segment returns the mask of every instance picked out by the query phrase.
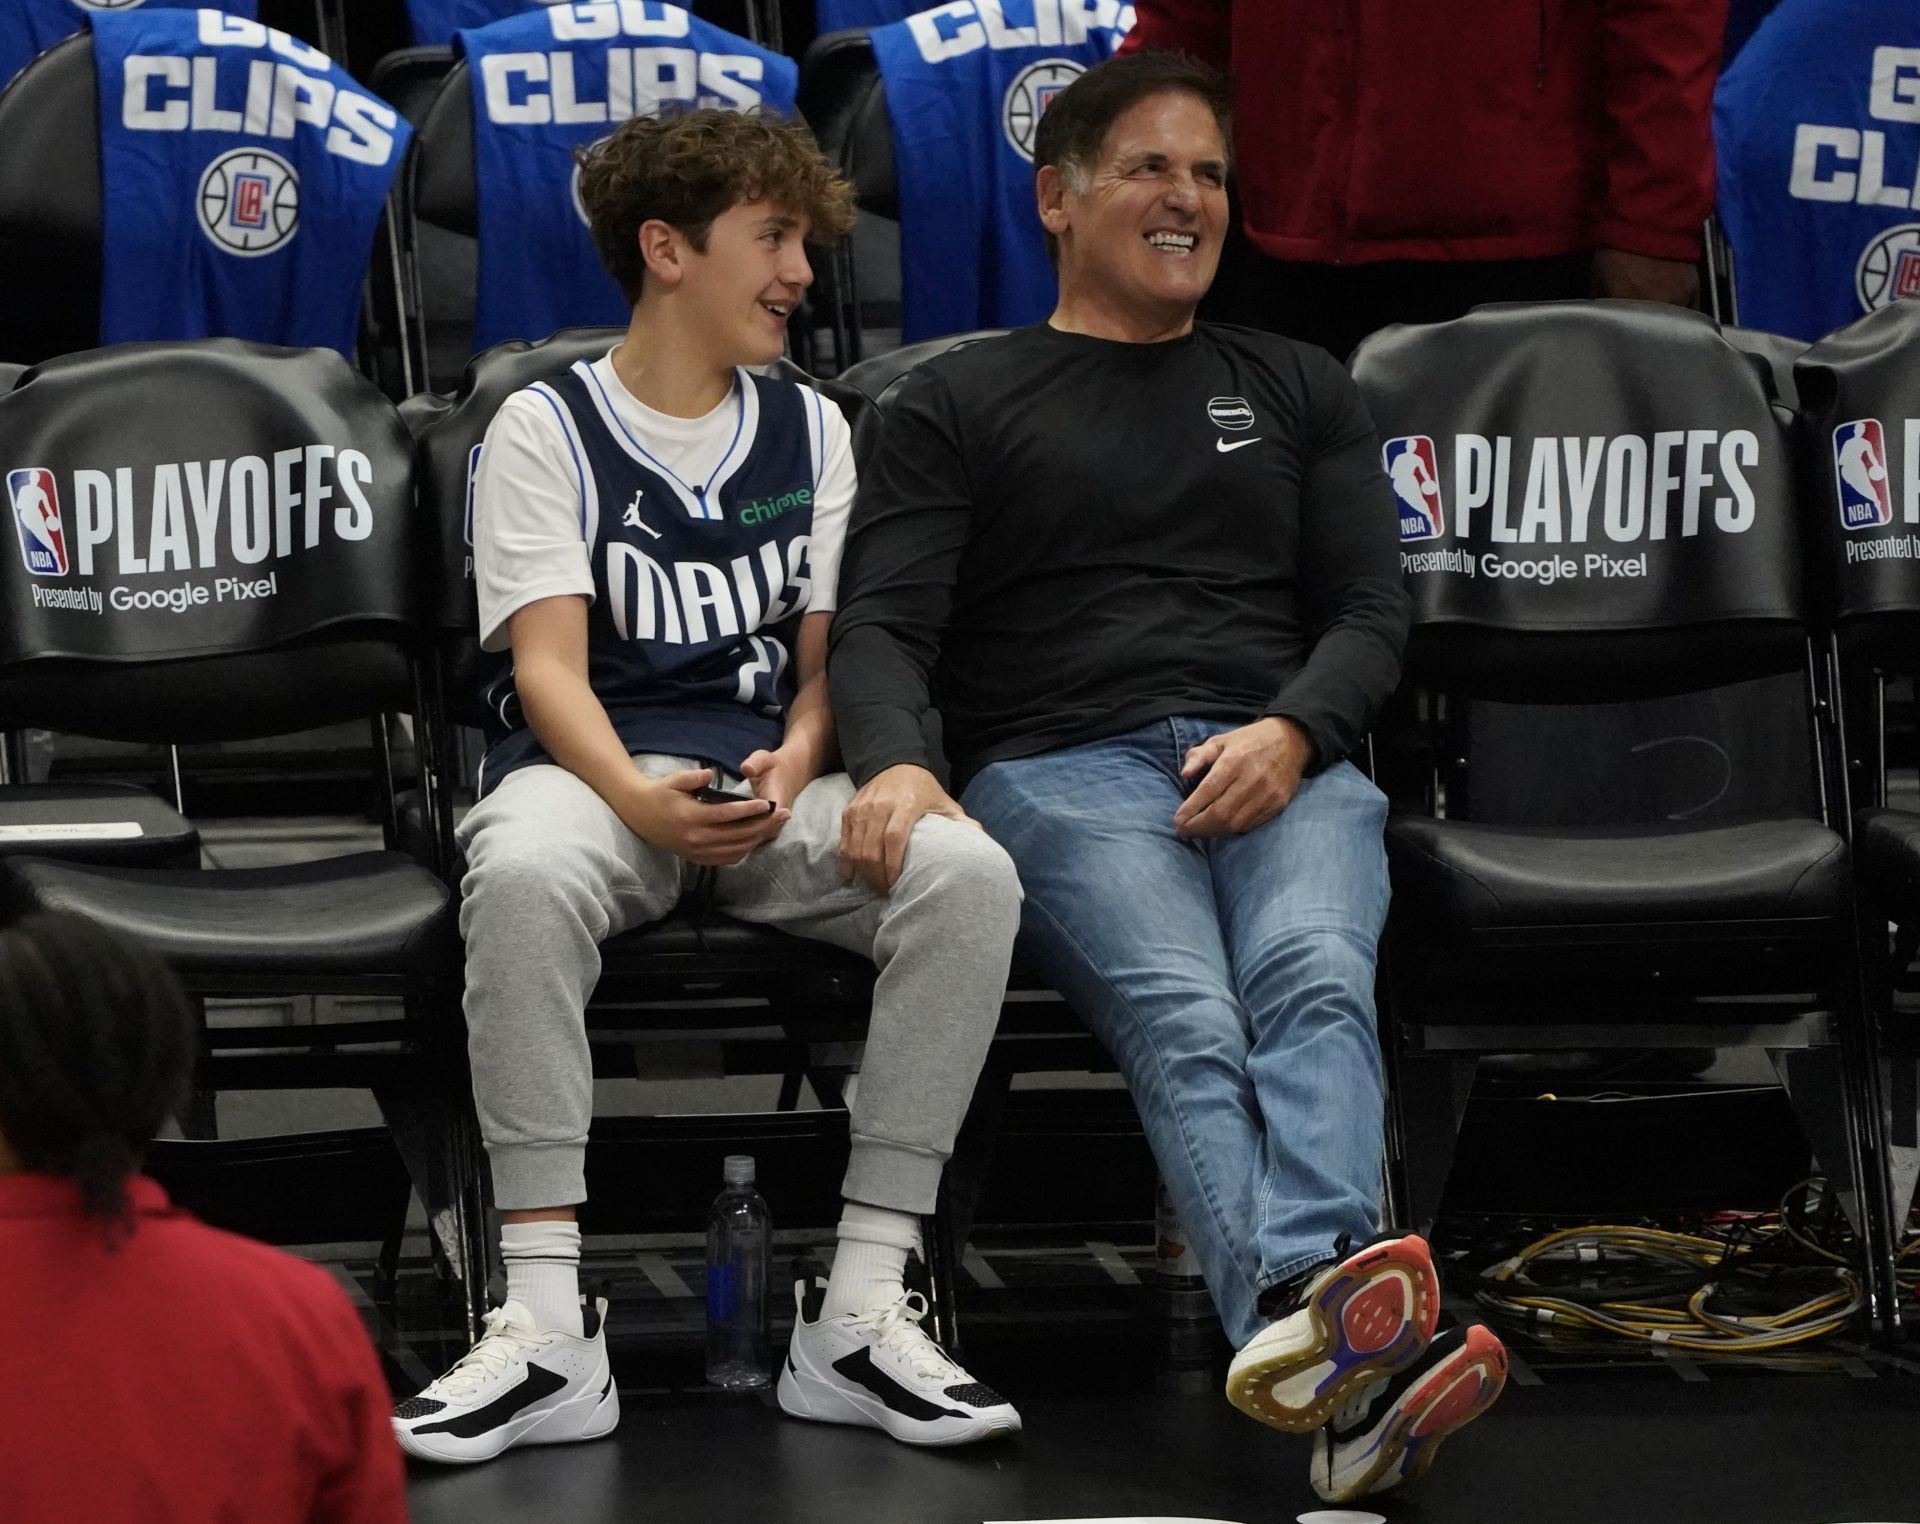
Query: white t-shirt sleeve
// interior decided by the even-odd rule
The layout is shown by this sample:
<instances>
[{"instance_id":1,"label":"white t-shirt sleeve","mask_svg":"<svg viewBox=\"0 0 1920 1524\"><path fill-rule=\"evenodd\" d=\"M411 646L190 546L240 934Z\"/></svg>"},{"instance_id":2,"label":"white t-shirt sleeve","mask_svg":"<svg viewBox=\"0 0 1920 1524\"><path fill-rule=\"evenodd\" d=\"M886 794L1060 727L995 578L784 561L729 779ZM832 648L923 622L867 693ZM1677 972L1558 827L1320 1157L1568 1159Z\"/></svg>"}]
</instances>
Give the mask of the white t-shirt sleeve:
<instances>
[{"instance_id":1,"label":"white t-shirt sleeve","mask_svg":"<svg viewBox=\"0 0 1920 1524\"><path fill-rule=\"evenodd\" d=\"M840 408L832 400L814 393L808 404L820 406L822 465L812 507L810 559L812 585L807 612L828 614L836 609L839 574L848 520L857 485L850 426Z\"/></svg>"},{"instance_id":2,"label":"white t-shirt sleeve","mask_svg":"<svg viewBox=\"0 0 1920 1524\"><path fill-rule=\"evenodd\" d=\"M474 561L482 649L497 652L509 648L508 620L517 610L543 598L567 595L595 596L590 561L589 485L583 483L580 464L554 406L540 393L525 390L506 400L487 431L476 478L474 512Z\"/></svg>"}]
</instances>

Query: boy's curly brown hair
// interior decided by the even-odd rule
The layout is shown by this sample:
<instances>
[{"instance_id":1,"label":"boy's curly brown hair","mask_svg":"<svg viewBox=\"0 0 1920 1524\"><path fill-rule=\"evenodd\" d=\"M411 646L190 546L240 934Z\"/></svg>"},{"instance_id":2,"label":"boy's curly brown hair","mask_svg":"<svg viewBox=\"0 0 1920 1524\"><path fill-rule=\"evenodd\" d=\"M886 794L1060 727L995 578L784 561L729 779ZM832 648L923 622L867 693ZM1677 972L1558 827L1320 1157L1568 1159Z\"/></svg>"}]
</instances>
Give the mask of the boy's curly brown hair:
<instances>
[{"instance_id":1,"label":"boy's curly brown hair","mask_svg":"<svg viewBox=\"0 0 1920 1524\"><path fill-rule=\"evenodd\" d=\"M646 271L637 236L643 223L657 218L678 230L702 253L714 219L738 203L767 200L810 222L810 241L829 244L852 228L855 216L853 187L822 156L805 124L762 110L697 109L669 116L632 118L597 143L576 150L580 199L601 259L630 302L639 302Z\"/></svg>"}]
</instances>

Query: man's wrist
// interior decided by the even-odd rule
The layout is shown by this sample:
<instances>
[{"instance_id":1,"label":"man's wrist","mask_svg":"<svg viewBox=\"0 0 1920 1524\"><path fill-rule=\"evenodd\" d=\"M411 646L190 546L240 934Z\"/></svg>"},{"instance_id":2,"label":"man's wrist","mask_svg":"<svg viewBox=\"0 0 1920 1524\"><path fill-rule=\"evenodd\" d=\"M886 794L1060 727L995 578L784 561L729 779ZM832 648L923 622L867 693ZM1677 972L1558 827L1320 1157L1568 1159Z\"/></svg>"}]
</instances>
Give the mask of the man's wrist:
<instances>
[{"instance_id":1,"label":"man's wrist","mask_svg":"<svg viewBox=\"0 0 1920 1524\"><path fill-rule=\"evenodd\" d=\"M1312 738L1303 725L1288 715L1266 715L1257 724L1272 726L1284 742L1295 746L1303 755L1305 768L1311 769L1317 758L1317 748Z\"/></svg>"},{"instance_id":2,"label":"man's wrist","mask_svg":"<svg viewBox=\"0 0 1920 1524\"><path fill-rule=\"evenodd\" d=\"M827 747L822 737L789 731L774 754L791 769L799 772L806 781L818 777L824 769L827 755Z\"/></svg>"}]
</instances>

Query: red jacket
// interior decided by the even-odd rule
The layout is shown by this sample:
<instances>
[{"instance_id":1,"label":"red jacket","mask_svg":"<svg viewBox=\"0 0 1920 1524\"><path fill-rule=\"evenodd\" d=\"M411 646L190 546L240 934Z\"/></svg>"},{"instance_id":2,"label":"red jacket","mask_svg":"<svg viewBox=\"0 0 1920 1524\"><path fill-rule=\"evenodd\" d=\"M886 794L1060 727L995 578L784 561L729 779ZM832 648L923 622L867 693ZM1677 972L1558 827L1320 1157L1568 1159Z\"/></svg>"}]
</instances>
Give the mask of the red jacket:
<instances>
[{"instance_id":1,"label":"red jacket","mask_svg":"<svg viewBox=\"0 0 1920 1524\"><path fill-rule=\"evenodd\" d=\"M1229 71L1235 81L1237 176L1249 239L1270 257L1327 264L1400 260L1495 260L1549 256L1606 247L1667 259L1695 259L1715 184L1709 117L1728 0L1136 0L1138 20L1124 46L1181 49Z\"/></svg>"},{"instance_id":2,"label":"red jacket","mask_svg":"<svg viewBox=\"0 0 1920 1524\"><path fill-rule=\"evenodd\" d=\"M405 1524L404 1462L391 1430L390 1399L373 1348L348 1298L323 1270L263 1245L206 1227L169 1204L157 1183L133 1181L134 1231L111 1253L70 1180L43 1174L0 1175L0 1265L9 1347L0 1394L0 1518L11 1524L141 1521L162 1524Z\"/></svg>"}]
</instances>

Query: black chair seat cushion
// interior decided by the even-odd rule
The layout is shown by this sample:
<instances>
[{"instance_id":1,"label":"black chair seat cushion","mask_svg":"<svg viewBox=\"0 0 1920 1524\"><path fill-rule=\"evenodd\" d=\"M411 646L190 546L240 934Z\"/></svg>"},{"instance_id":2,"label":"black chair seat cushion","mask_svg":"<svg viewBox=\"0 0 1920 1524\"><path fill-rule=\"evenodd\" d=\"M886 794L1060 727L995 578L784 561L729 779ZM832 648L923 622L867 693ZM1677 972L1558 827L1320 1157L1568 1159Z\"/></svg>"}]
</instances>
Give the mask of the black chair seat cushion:
<instances>
[{"instance_id":1,"label":"black chair seat cushion","mask_svg":"<svg viewBox=\"0 0 1920 1524\"><path fill-rule=\"evenodd\" d=\"M1508 827L1408 815L1390 818L1386 836L1396 922L1418 933L1496 931L1541 927L1672 926L1710 922L1790 921L1841 917L1847 910L1848 852L1842 839L1815 820L1778 819L1702 827Z\"/></svg>"},{"instance_id":2,"label":"black chair seat cushion","mask_svg":"<svg viewBox=\"0 0 1920 1524\"><path fill-rule=\"evenodd\" d=\"M199 833L173 806L147 790L119 783L50 783L0 786L0 858L22 855L147 868L195 868L199 860ZM86 835L86 827L127 823L139 827L136 836ZM79 828L62 835L62 828Z\"/></svg>"},{"instance_id":3,"label":"black chair seat cushion","mask_svg":"<svg viewBox=\"0 0 1920 1524\"><path fill-rule=\"evenodd\" d=\"M603 943L603 989L621 989L623 980L646 974L663 981L696 984L702 980L745 975L777 988L791 980L795 990L807 980L840 975L842 988L862 991L873 975L872 960L822 942L763 925L740 921L714 909L683 905L662 920L626 932ZM1024 991L1046 990L1049 986L1017 959L1009 975L1009 988Z\"/></svg>"},{"instance_id":4,"label":"black chair seat cushion","mask_svg":"<svg viewBox=\"0 0 1920 1524\"><path fill-rule=\"evenodd\" d=\"M670 960L687 965L690 973L704 967L717 971L735 967L798 972L851 972L871 974L872 962L831 945L765 926L743 922L715 911L683 905L662 920L625 932L602 945L603 960L609 966Z\"/></svg>"},{"instance_id":5,"label":"black chair seat cushion","mask_svg":"<svg viewBox=\"0 0 1920 1524\"><path fill-rule=\"evenodd\" d=\"M1888 909L1920 908L1920 813L1896 809L1876 809L1859 812L1855 824L1855 867L1864 891L1888 903Z\"/></svg>"},{"instance_id":6,"label":"black chair seat cushion","mask_svg":"<svg viewBox=\"0 0 1920 1524\"><path fill-rule=\"evenodd\" d=\"M449 892L433 874L400 853L374 852L275 867L186 871L126 869L22 857L0 862L0 899L16 914L35 908L70 911L148 944L193 985L246 984L249 979L378 980L425 988L459 980L462 954Z\"/></svg>"}]
</instances>

